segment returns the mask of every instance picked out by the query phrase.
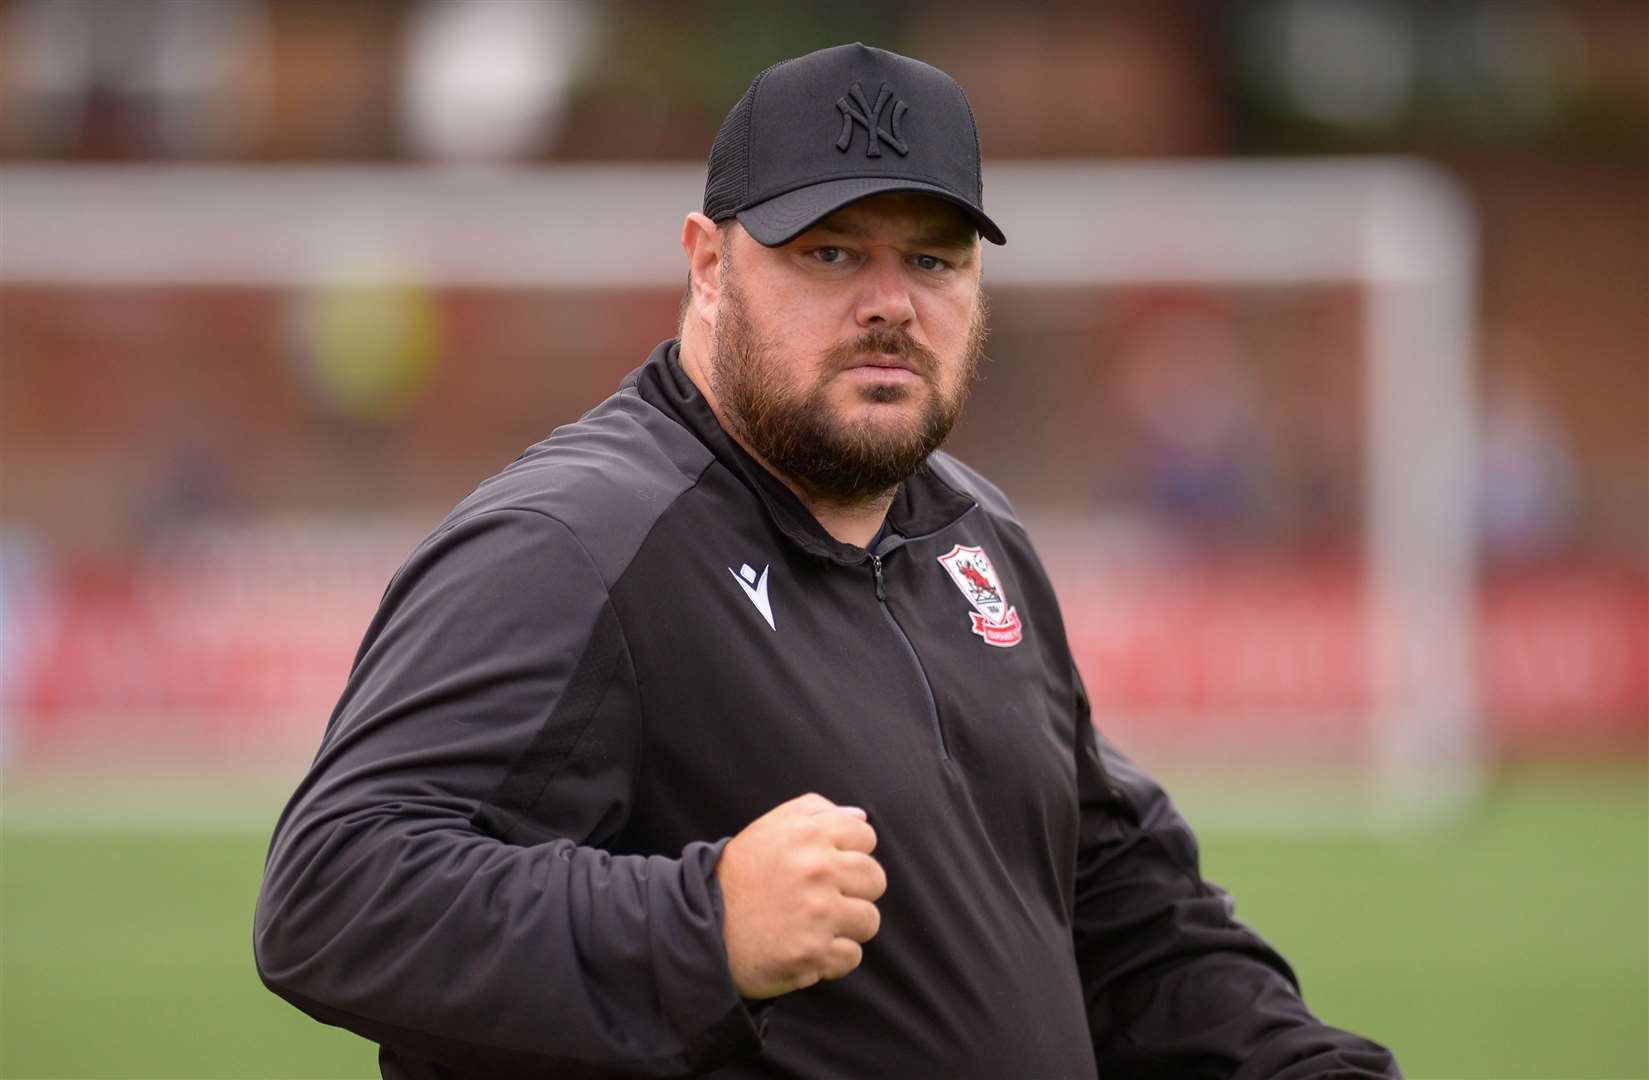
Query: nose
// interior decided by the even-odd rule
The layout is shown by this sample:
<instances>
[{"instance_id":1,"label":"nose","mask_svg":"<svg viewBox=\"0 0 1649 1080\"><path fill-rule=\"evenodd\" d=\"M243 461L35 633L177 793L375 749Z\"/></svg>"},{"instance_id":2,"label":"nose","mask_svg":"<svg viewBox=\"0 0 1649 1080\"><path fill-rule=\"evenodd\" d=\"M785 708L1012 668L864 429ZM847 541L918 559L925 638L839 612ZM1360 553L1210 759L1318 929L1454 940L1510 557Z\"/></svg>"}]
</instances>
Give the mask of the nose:
<instances>
[{"instance_id":1,"label":"nose","mask_svg":"<svg viewBox=\"0 0 1649 1080\"><path fill-rule=\"evenodd\" d=\"M881 249L873 252L860 277L861 287L856 314L857 323L864 328L879 327L884 329L905 327L914 317L914 310L901 256L897 252Z\"/></svg>"}]
</instances>

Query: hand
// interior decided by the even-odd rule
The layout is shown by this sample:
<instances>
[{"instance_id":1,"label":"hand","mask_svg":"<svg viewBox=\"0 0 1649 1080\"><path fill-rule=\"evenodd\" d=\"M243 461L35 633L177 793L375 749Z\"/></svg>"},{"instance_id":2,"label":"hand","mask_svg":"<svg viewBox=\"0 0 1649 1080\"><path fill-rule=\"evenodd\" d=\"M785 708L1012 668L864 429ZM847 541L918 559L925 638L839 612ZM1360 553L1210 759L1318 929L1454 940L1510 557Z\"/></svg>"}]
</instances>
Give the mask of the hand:
<instances>
[{"instance_id":1,"label":"hand","mask_svg":"<svg viewBox=\"0 0 1649 1080\"><path fill-rule=\"evenodd\" d=\"M871 854L877 838L862 809L835 805L823 796L809 793L779 805L750 824L726 844L716 870L724 900L724 941L738 993L749 1000L773 997L850 974L862 961L862 945L878 932L881 917L874 903L886 890L886 875Z\"/></svg>"}]
</instances>

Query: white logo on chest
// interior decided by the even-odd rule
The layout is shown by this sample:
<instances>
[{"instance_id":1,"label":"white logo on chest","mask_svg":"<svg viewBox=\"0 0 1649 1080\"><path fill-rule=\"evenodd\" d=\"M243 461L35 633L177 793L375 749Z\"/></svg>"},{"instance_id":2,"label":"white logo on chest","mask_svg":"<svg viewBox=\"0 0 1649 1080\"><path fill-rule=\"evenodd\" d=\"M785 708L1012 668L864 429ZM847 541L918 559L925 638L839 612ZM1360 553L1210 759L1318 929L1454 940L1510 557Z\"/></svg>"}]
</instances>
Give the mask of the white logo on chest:
<instances>
[{"instance_id":1,"label":"white logo on chest","mask_svg":"<svg viewBox=\"0 0 1649 1080\"><path fill-rule=\"evenodd\" d=\"M768 595L768 580L769 566L764 566L759 574L746 562L737 571L730 567L728 569L745 593L752 604L764 618L771 629L776 630L773 614Z\"/></svg>"}]
</instances>

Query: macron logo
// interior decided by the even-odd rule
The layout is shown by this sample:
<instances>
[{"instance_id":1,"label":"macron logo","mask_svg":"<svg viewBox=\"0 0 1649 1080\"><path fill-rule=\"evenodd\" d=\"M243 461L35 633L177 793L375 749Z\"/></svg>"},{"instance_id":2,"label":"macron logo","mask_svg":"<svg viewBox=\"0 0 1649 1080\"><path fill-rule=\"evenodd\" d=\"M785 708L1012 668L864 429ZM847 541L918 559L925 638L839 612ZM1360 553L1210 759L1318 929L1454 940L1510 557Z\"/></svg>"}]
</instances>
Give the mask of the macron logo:
<instances>
[{"instance_id":1,"label":"macron logo","mask_svg":"<svg viewBox=\"0 0 1649 1080\"><path fill-rule=\"evenodd\" d=\"M746 562L736 571L729 567L729 571L738 582L753 605L764 618L771 629L776 629L767 590L769 566L764 566L759 574Z\"/></svg>"}]
</instances>

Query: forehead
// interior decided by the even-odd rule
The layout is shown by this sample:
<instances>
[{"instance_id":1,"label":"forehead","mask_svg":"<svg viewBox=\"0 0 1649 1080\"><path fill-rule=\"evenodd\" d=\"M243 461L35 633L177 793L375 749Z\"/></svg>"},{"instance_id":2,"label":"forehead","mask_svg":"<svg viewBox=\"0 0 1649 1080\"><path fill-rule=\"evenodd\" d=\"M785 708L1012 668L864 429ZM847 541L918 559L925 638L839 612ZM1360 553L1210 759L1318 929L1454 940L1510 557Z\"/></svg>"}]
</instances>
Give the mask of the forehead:
<instances>
[{"instance_id":1,"label":"forehead","mask_svg":"<svg viewBox=\"0 0 1649 1080\"><path fill-rule=\"evenodd\" d=\"M911 192L895 192L874 195L845 206L822 219L796 239L800 240L814 233L836 234L883 239L901 239L920 238L928 242L945 242L960 246L971 246L977 241L977 227L969 216L953 203L937 197Z\"/></svg>"}]
</instances>

